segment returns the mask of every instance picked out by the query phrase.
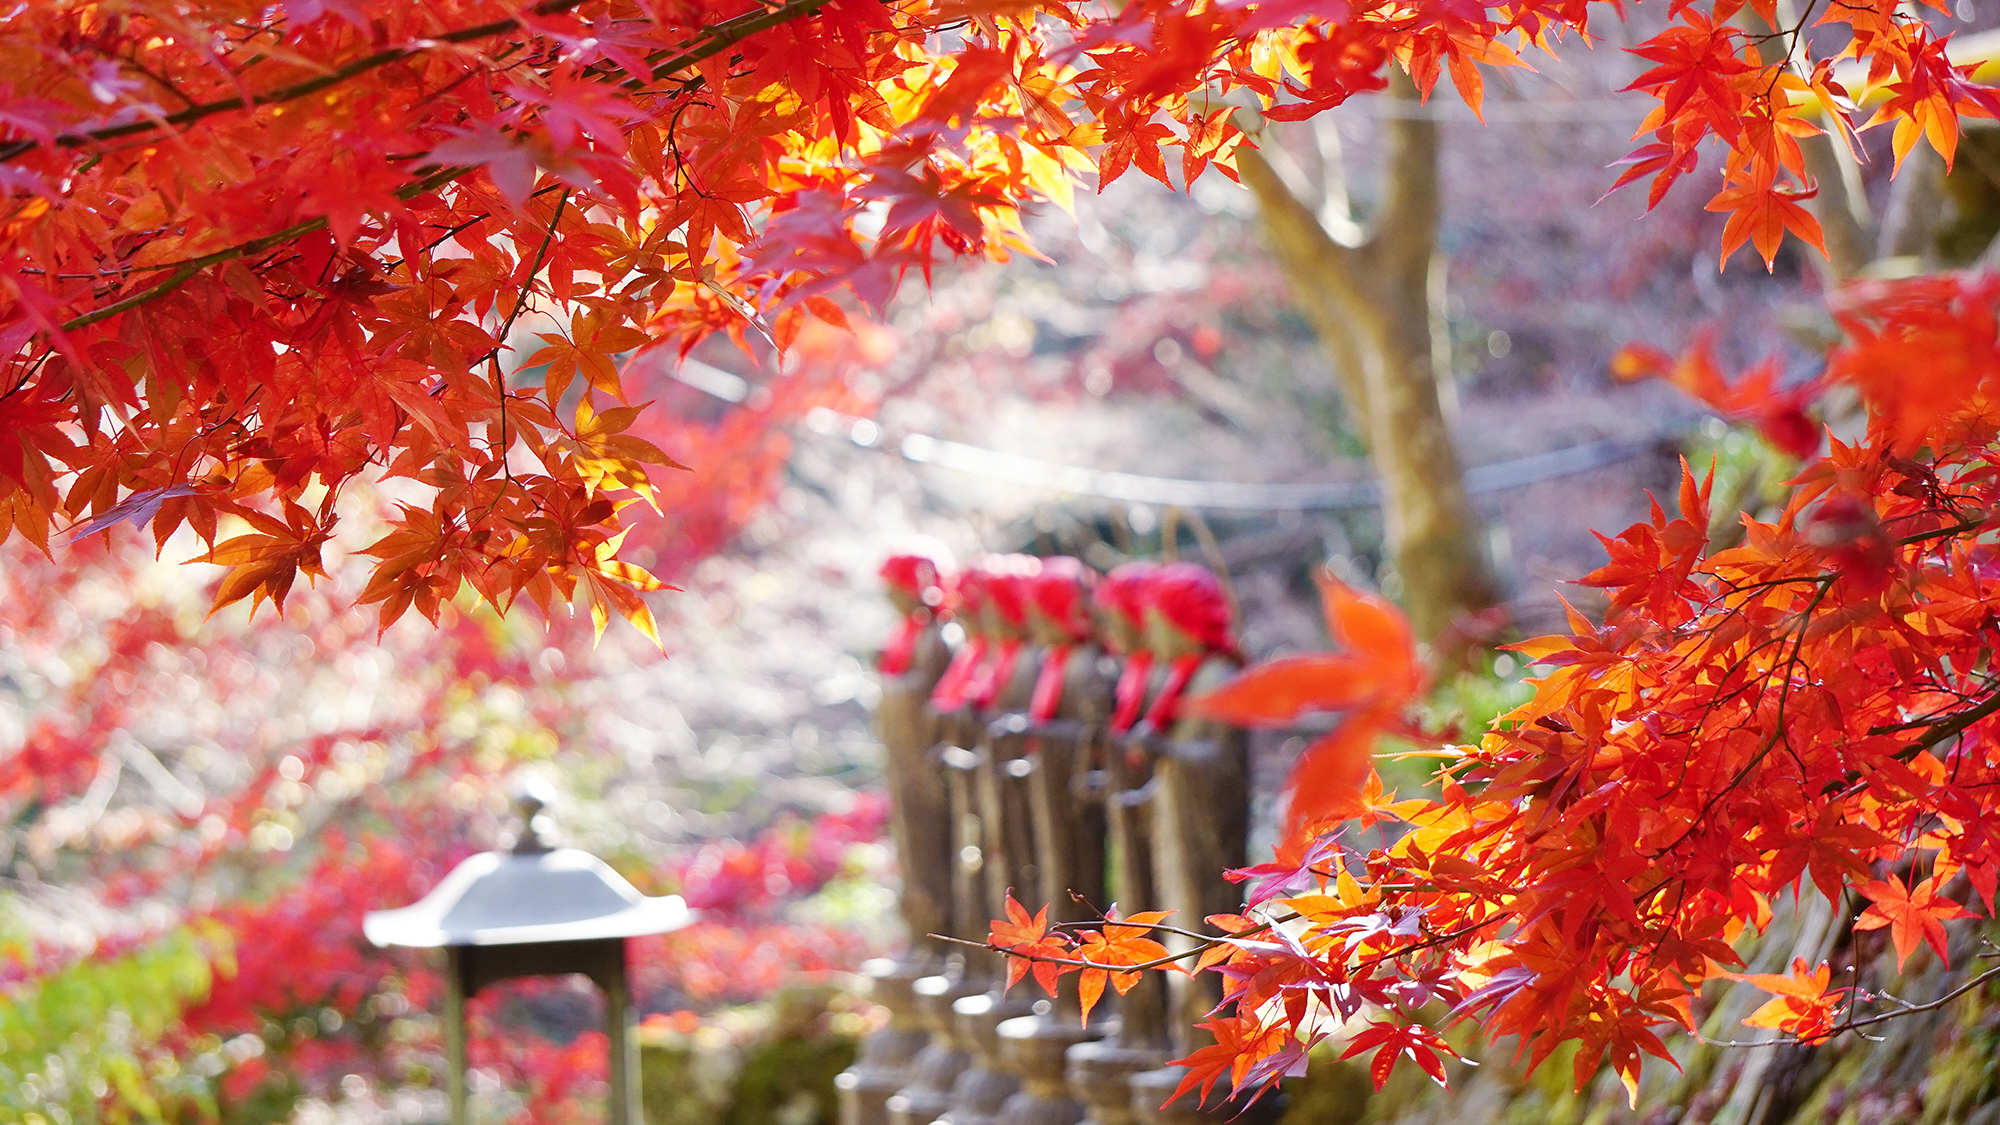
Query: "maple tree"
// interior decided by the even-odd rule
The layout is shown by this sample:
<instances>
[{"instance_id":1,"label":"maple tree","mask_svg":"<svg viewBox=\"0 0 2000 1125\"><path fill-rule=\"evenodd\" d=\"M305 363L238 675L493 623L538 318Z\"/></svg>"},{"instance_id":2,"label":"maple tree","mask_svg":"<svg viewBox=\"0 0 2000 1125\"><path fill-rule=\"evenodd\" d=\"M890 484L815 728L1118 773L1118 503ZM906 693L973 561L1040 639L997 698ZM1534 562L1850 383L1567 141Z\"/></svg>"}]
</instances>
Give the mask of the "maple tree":
<instances>
[{"instance_id":1,"label":"maple tree","mask_svg":"<svg viewBox=\"0 0 2000 1125\"><path fill-rule=\"evenodd\" d=\"M1532 699L1501 716L1475 745L1440 745L1411 722L1424 676L1399 615L1380 599L1326 583L1328 624L1342 651L1274 660L1190 706L1243 724L1288 725L1315 711L1341 714L1341 725L1305 750L1294 777L1286 837L1274 860L1236 873L1249 889L1246 914L1207 919L1218 928L1183 968L1222 974L1226 997L1210 1021L1217 1042L1191 1056L1185 1091L1221 1080L1252 1089L1300 1068L1307 1050L1351 1020L1349 1054L1373 1049L1376 1082L1403 1056L1443 1081L1444 1027L1471 1019L1486 1038L1516 1037L1532 1066L1572 1041L1579 1086L1606 1063L1635 1095L1645 1056L1671 1061L1662 1034L1698 1030L1694 1007L1708 981L1739 981L1776 994L1746 1022L1815 1043L1910 1011L1800 959L1787 974L1740 974L1739 938L1764 931L1790 892L1820 896L1856 931L1887 929L1899 968L1922 948L1945 957L1948 922L1993 914L2000 859L1992 833L2000 684L1994 678L1996 455L2000 278L1967 274L1854 284L1833 298L1843 332L1812 387L1852 386L1869 406L1866 433L1807 460L1776 519L1744 516L1740 543L1710 543L1710 480L1684 468L1676 506L1603 541L1609 561L1579 581L1609 597L1602 623L1571 611L1572 633L1510 645L1541 670ZM1797 446L1802 399L1757 370L1732 383L1700 343L1676 361L1640 350L1619 362L1664 375ZM1380 736L1397 735L1439 761L1437 796L1399 800L1369 767ZM1044 964L1059 973L1097 964L1066 934Z\"/></svg>"},{"instance_id":2,"label":"maple tree","mask_svg":"<svg viewBox=\"0 0 2000 1125\"><path fill-rule=\"evenodd\" d=\"M1297 171L1281 136L1272 124L1258 130L1259 147L1238 150L1241 181L1257 199L1258 218L1273 258L1336 369L1343 407L1363 437L1382 489L1383 521L1401 597L1423 640L1451 648L1478 640L1475 613L1492 618L1498 595L1480 524L1467 495L1442 393L1453 373L1432 366L1450 359L1435 346L1445 299L1438 234L1443 210L1438 123L1417 110L1388 120L1378 206L1366 229L1355 221L1338 147L1319 144L1320 131L1312 134L1324 186L1314 195ZM1386 87L1392 100L1413 104L1419 91L1404 75Z\"/></svg>"}]
</instances>

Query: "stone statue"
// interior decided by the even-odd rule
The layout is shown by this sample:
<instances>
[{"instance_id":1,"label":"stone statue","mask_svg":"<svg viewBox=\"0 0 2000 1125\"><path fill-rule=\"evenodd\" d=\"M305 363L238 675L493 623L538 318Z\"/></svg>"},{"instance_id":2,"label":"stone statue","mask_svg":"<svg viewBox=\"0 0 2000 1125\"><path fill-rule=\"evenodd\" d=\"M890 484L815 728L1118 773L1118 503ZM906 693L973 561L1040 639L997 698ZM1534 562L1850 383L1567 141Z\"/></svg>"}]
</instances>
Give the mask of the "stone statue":
<instances>
[{"instance_id":1,"label":"stone statue","mask_svg":"<svg viewBox=\"0 0 2000 1125\"><path fill-rule=\"evenodd\" d=\"M937 571L929 559L899 555L889 560L882 569L891 601L903 618L877 661L883 687L876 720L886 754L886 769L892 804L891 826L902 872L900 907L912 943L911 961L933 968L942 964L947 950L929 934L946 933L950 924L951 868L948 804L943 777L929 756L937 740L936 717L927 704L951 658L935 616L942 597Z\"/></svg>"},{"instance_id":2,"label":"stone statue","mask_svg":"<svg viewBox=\"0 0 2000 1125\"><path fill-rule=\"evenodd\" d=\"M975 568L954 576L948 585L943 609L965 634L931 694L927 709L936 738L927 765L942 777L947 801L951 886L947 933L964 941L984 941L989 918L983 881L984 830L975 787L981 722L975 694L995 649L986 611L986 575ZM996 967L992 955L955 944L942 970L913 983L917 1021L930 1039L908 1067L909 1081L885 1102L891 1125L928 1125L948 1108L954 1085L971 1061L960 1035L952 1006L960 999L984 993Z\"/></svg>"},{"instance_id":3,"label":"stone statue","mask_svg":"<svg viewBox=\"0 0 2000 1125\"><path fill-rule=\"evenodd\" d=\"M1027 582L1038 570L1038 561L1021 555L982 560L985 600L984 619L992 650L970 692L984 725L973 774L982 836L978 861L984 877L986 919L1004 917L1006 896L1035 888L1040 881L1034 848L1031 801L1026 781L1033 768L1025 757L1025 719L1039 675L1040 651L1028 633ZM1007 1098L1019 1089L1019 1076L1008 1070L1000 1057L997 1028L1004 1020L1032 1012L1033 998L1024 991L1008 996L1002 973L985 994L967 997L952 1005L958 1035L972 1055L972 1065L955 1083L949 1108L937 1120L955 1125L990 1125Z\"/></svg>"},{"instance_id":4,"label":"stone statue","mask_svg":"<svg viewBox=\"0 0 2000 1125\"><path fill-rule=\"evenodd\" d=\"M1164 680L1145 644L1144 598L1154 564L1135 560L1113 569L1098 585L1094 599L1100 636L1109 652L1119 659L1111 716L1098 748L1097 768L1086 775L1084 789L1103 802L1114 863L1108 873L1110 894L1125 914L1157 906L1153 863L1151 757L1143 742L1130 737ZM1106 1039L1078 1044L1066 1051L1067 1079L1072 1095L1085 1105L1085 1120L1093 1125L1132 1125L1130 1076L1162 1066L1169 1057L1163 973L1146 973L1128 993L1105 1001L1117 1015L1116 1031Z\"/></svg>"},{"instance_id":5,"label":"stone statue","mask_svg":"<svg viewBox=\"0 0 2000 1125\"><path fill-rule=\"evenodd\" d=\"M1077 786L1111 714L1113 683L1096 642L1089 597L1096 575L1074 558L1051 558L1030 582L1029 627L1043 652L1024 730L1033 831L1040 884L1027 907L1031 912L1046 903L1050 924L1095 919L1105 903L1105 809ZM1084 1116L1083 1106L1069 1095L1065 1078L1065 1052L1073 1045L1102 1036L1082 1025L1076 975L1063 976L1057 997L1031 1015L1010 1020L998 1027L1003 1060L1021 1075L1023 1086L1000 1110L1000 1125L1076 1125Z\"/></svg>"},{"instance_id":6,"label":"stone statue","mask_svg":"<svg viewBox=\"0 0 2000 1125\"><path fill-rule=\"evenodd\" d=\"M876 725L885 750L885 772L891 799L890 826L903 874L899 906L911 942L902 959L876 959L863 966L873 998L890 1011L890 1023L864 1040L853 1066L836 1077L841 1125L888 1125L887 1100L911 1080L911 1064L930 1038L918 1020L913 983L944 968L948 952L932 935L950 929L952 863L949 808L944 778L931 757L937 719L927 703L950 658L936 619L942 595L937 568L929 558L905 555L888 558L880 572L900 619L876 660L882 687Z\"/></svg>"},{"instance_id":7,"label":"stone statue","mask_svg":"<svg viewBox=\"0 0 2000 1125\"><path fill-rule=\"evenodd\" d=\"M1222 685L1237 674L1242 664L1231 633L1232 610L1222 584L1210 571L1189 562L1164 565L1149 578L1144 602L1147 646L1167 673L1139 728L1139 737L1154 748L1153 855L1159 908L1172 910L1190 928L1211 914L1241 912L1241 890L1223 876L1226 870L1244 866L1249 820L1249 772L1244 732L1184 713L1183 702ZM1202 1108L1189 1097L1162 1108L1184 1071L1177 1066L1133 1076L1132 1107L1146 1125L1220 1121L1235 1117L1243 1107L1221 1101ZM1196 1026L1221 998L1219 979L1212 973L1196 977L1174 976L1169 982L1168 1026L1176 1055L1184 1057L1212 1040ZM1190 940L1170 934L1164 940L1170 950L1192 949Z\"/></svg>"}]
</instances>

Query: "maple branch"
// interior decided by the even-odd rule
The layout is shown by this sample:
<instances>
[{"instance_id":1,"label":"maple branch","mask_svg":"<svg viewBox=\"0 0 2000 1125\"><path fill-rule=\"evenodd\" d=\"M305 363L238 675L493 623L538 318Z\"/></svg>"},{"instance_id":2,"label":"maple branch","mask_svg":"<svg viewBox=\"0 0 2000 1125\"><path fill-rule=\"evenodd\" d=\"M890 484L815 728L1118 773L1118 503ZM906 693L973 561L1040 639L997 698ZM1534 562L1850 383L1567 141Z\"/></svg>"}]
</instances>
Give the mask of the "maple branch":
<instances>
[{"instance_id":1,"label":"maple branch","mask_svg":"<svg viewBox=\"0 0 2000 1125\"><path fill-rule=\"evenodd\" d=\"M73 148L96 142L121 138L169 126L192 124L208 117L233 110L245 110L291 101L320 91L382 66L425 52L438 44L456 44L497 35L521 25L521 17L509 17L479 25L424 38L422 45L407 44L378 51L317 77L244 98L238 97L197 104L162 117L55 137L58 147ZM545 0L531 8L531 16L557 15L579 6L587 0ZM24 138L0 148L0 161L9 161L41 145L34 138Z\"/></svg>"},{"instance_id":2,"label":"maple branch","mask_svg":"<svg viewBox=\"0 0 2000 1125\"><path fill-rule=\"evenodd\" d=\"M1918 742L1912 745L1911 750L1927 749L1961 733L1978 722L2000 711L2000 692L1996 692L1977 705L1931 727L1929 733ZM1871 734L1888 732L1870 729ZM1923 726L1928 724L1917 723L1904 726ZM1892 727L1889 731L1900 728Z\"/></svg>"},{"instance_id":3,"label":"maple branch","mask_svg":"<svg viewBox=\"0 0 2000 1125\"><path fill-rule=\"evenodd\" d=\"M571 192L565 189L559 196L546 233L527 271L514 308L509 314L496 337L496 344L480 361L491 360L494 388L498 404L500 433L499 458L503 474L509 487L514 484L509 457L511 444L508 432L508 395L498 358L498 351L505 346L507 337L530 298L535 277L542 265L555 235ZM484 522L497 506L504 493L496 490L494 498L478 522Z\"/></svg>"},{"instance_id":4,"label":"maple branch","mask_svg":"<svg viewBox=\"0 0 2000 1125\"><path fill-rule=\"evenodd\" d=\"M1103 964L1080 958L1062 958L1019 951L1016 946L1000 946L990 942L981 942L933 933L926 936L945 942L985 949L1010 957L1028 961L1072 966L1118 973L1142 972L1149 969L1166 967L1176 962L1201 955L1206 949L1199 948L1138 963L1128 964Z\"/></svg>"},{"instance_id":5,"label":"maple branch","mask_svg":"<svg viewBox=\"0 0 2000 1125\"><path fill-rule=\"evenodd\" d=\"M1884 994L1884 998L1893 999L1904 1006L1895 1010L1856 1020L1850 1020L1828 1029L1822 1036L1811 1042L1795 1037L1789 1041L1814 1047L1827 1042L1840 1033L1886 1022L1914 1014L1936 1010L1992 979L2000 978L2000 965L1983 972L1934 1000L1923 1004L1912 1004ZM1712 1040L1697 1034L1696 1038L1706 1045L1729 1048L1767 1047L1784 1044L1786 1040L1749 1041L1731 1040Z\"/></svg>"},{"instance_id":6,"label":"maple branch","mask_svg":"<svg viewBox=\"0 0 2000 1125\"><path fill-rule=\"evenodd\" d=\"M198 261L182 266L163 281L104 307L65 322L62 326L64 331L74 330L109 318L179 287L194 276L207 262ZM221 261L240 256L241 250L220 251L214 260Z\"/></svg>"},{"instance_id":7,"label":"maple branch","mask_svg":"<svg viewBox=\"0 0 2000 1125\"><path fill-rule=\"evenodd\" d=\"M1083 931L1106 925L1140 927L1150 930L1182 936L1207 943L1211 946L1225 943L1230 939L1268 931L1277 922L1294 920L1302 916L1295 913L1289 916L1266 922L1238 933L1219 935L1203 933L1159 922L1139 923L1106 917L1094 921L1090 920L1054 923L1048 929L1056 931Z\"/></svg>"},{"instance_id":8,"label":"maple branch","mask_svg":"<svg viewBox=\"0 0 2000 1125\"><path fill-rule=\"evenodd\" d=\"M1424 941L1384 952L1374 957L1356 964L1353 969L1363 971L1377 967L1388 961L1454 942L1495 924L1500 918L1489 917L1483 920L1471 923L1454 930L1437 933Z\"/></svg>"},{"instance_id":9,"label":"maple branch","mask_svg":"<svg viewBox=\"0 0 2000 1125\"><path fill-rule=\"evenodd\" d=\"M110 305L64 322L62 329L68 331L101 321L178 288L206 266L262 252L326 226L328 221L325 216L319 216L247 242L180 263L173 274L159 283ZM454 166L441 169L396 191L396 195L406 200L476 170L475 166Z\"/></svg>"},{"instance_id":10,"label":"maple branch","mask_svg":"<svg viewBox=\"0 0 2000 1125\"><path fill-rule=\"evenodd\" d=\"M1742 783L1764 760L1785 734L1785 711L1792 680L1788 670L1780 695L1773 731L1762 747L1742 766L1728 782L1711 795L1683 833L1672 842L1654 853L1651 858L1661 859L1673 853L1705 824L1719 802L1738 788ZM1795 634L1788 637L1793 641L1791 654L1779 667L1790 669L1796 665L1814 611L1831 590L1838 575L1828 575L1799 615ZM1676 880L1670 877L1647 893L1648 898ZM1780 635L1780 647L1788 635Z\"/></svg>"},{"instance_id":11,"label":"maple branch","mask_svg":"<svg viewBox=\"0 0 2000 1125\"><path fill-rule=\"evenodd\" d=\"M59 147L72 148L143 133L164 127L192 124L221 113L283 103L305 97L381 67L423 53L441 44L457 44L490 37L521 26L521 17L510 17L425 38L420 44L407 44L378 51L320 76L255 95L201 103L162 117L58 136L54 141ZM655 67L647 77L654 82L716 54L753 34L815 12L829 0L793 0L789 3L738 16L700 30L683 48ZM557 15L580 6L588 0L544 0L531 9L531 16ZM0 147L0 162L10 161L42 145L33 138L24 138Z\"/></svg>"},{"instance_id":12,"label":"maple branch","mask_svg":"<svg viewBox=\"0 0 2000 1125\"><path fill-rule=\"evenodd\" d=\"M829 0L793 0L791 2L733 18L706 29L696 39L707 37L709 41L698 47L686 48L655 66L648 77L654 82L669 77L672 73L704 60L756 32L780 25L802 16L813 14Z\"/></svg>"},{"instance_id":13,"label":"maple branch","mask_svg":"<svg viewBox=\"0 0 2000 1125\"><path fill-rule=\"evenodd\" d=\"M533 281L544 261L557 230L571 191L566 189L560 194L545 235L526 273L523 285L514 308L508 315L496 337L499 342L495 347L468 366L474 366L496 356L501 347L505 347L505 339L523 311L531 294ZM503 391L503 416L504 420L504 395Z\"/></svg>"},{"instance_id":14,"label":"maple branch","mask_svg":"<svg viewBox=\"0 0 2000 1125\"><path fill-rule=\"evenodd\" d=\"M174 290L192 278L203 267L262 251L328 225L326 216L319 216L255 240L183 262L172 275L147 289L109 305L64 322L62 329L68 331L96 323ZM708 42L686 49L667 61L675 70L714 56L751 34L816 11L829 0L795 0L791 3L722 22L702 32ZM400 199L407 200L477 170L477 166L444 166L395 192ZM537 14L548 14L581 4L584 0L562 0L547 13L537 8ZM19 154L0 148L0 162ZM477 28L458 33L464 38L478 38ZM449 35L434 41L451 41ZM498 33L487 29L483 34Z\"/></svg>"},{"instance_id":15,"label":"maple branch","mask_svg":"<svg viewBox=\"0 0 2000 1125\"><path fill-rule=\"evenodd\" d=\"M1899 538L1894 541L1896 545L1905 546L1937 538L1955 536L1967 531L1977 530L1985 526L1987 519L1983 518L1964 520L1959 523L1925 532Z\"/></svg>"}]
</instances>

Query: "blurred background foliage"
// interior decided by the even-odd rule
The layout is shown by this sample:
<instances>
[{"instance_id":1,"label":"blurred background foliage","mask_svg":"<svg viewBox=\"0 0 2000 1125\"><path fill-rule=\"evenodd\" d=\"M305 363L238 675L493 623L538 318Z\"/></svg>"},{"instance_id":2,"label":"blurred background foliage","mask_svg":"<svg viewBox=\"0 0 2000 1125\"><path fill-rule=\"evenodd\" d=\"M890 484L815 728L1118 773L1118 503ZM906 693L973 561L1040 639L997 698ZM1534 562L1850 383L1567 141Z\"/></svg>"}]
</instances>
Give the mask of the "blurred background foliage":
<instances>
[{"instance_id":1,"label":"blurred background foliage","mask_svg":"<svg viewBox=\"0 0 2000 1125\"><path fill-rule=\"evenodd\" d=\"M1261 244L1256 200L1213 172L1176 194L1132 176L1032 230L1047 258L944 271L851 340L807 336L784 362L706 343L684 364L642 356L626 379L636 401L654 400L642 434L696 470L661 480L664 511L633 529L633 559L684 587L652 598L668 653L616 629L596 646L573 620L542 625L467 608L377 633L347 558L367 543L366 509L345 520L322 583L293 593L284 619L208 610L214 573L171 542L162 561L124 528L41 555L12 544L0 560L0 1120L56 1125L93 1121L414 1122L441 1118L438 961L368 948L359 931L363 911L414 901L459 860L503 838L508 777L529 768L556 782L567 841L598 853L647 893L684 893L704 920L635 947L651 1120L825 1125L827 1084L881 1013L848 990L862 960L894 949L894 871L871 721L874 649L893 621L873 574L885 554L917 550L951 563L989 550L1076 554L1103 568L1132 557L1190 557L1226 574L1251 658L1327 647L1311 576L1322 563L1394 595L1402 591L1378 510L1363 497L1311 505L1181 506L1078 488L1068 470L1262 486L1364 487L1367 441L1320 343ZM1774 271L1713 268L1722 218L1677 195L1641 224L1636 196L1596 201L1641 112L1617 96L1635 61L1608 48L1491 80L1486 127L1439 103L1441 214L1431 292L1432 363L1505 620L1495 639L1564 629L1563 596L1589 615L1594 592L1562 585L1602 557L1588 529L1622 529L1674 480L1679 456L1717 471L1718 512L1765 511L1792 467L1752 435L1707 417L1666 386L1616 383L1606 361L1634 339L1674 348L1706 326L1726 364L1759 360L1750 342L1792 336L1780 366L1802 378L1826 325L1820 275L1788 245ZM484 1121L586 1122L600 1113L605 1062L596 997L579 978L495 988L472 1004L474 1093ZM1337 175L1355 217L1382 206L1386 99L1363 98L1278 140L1310 187ZM1516 659L1480 650L1441 670L1424 718L1463 740L1528 693ZM1946 262L2000 221L2000 188L1969 158L1953 174L1927 261ZM1298 736L1276 731L1254 741L1260 853ZM1427 784L1431 763L1409 756L1384 762L1386 783L1409 793ZM1863 184L1882 198L1888 161L1872 160ZM945 464L945 448L993 456Z\"/></svg>"}]
</instances>

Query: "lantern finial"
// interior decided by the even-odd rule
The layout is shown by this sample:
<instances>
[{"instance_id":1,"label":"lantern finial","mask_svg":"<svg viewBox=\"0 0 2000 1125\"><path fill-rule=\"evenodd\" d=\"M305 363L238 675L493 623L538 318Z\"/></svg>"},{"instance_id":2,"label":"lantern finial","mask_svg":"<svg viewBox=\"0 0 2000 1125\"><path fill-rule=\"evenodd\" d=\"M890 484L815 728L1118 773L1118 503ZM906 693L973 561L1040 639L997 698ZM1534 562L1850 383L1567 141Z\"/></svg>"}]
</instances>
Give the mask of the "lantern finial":
<instances>
[{"instance_id":1,"label":"lantern finial","mask_svg":"<svg viewBox=\"0 0 2000 1125\"><path fill-rule=\"evenodd\" d=\"M515 809L520 822L519 835L511 850L514 854L529 855L549 852L554 847L543 835L553 826L542 811L552 803L555 795L551 786L540 775L524 774L515 782Z\"/></svg>"}]
</instances>

